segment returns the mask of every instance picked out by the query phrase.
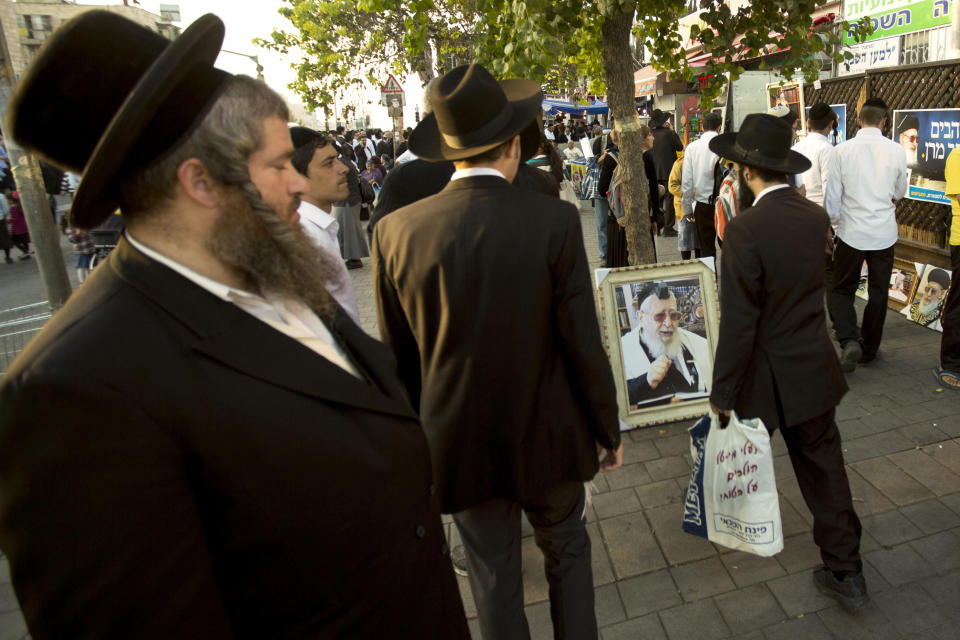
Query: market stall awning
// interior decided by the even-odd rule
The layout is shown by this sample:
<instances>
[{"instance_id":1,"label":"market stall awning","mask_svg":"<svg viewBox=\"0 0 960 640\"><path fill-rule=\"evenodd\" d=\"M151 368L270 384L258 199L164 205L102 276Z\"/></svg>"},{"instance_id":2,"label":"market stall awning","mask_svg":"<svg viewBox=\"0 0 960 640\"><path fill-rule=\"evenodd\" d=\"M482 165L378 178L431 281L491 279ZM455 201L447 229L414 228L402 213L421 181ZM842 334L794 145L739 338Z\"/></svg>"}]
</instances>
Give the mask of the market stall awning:
<instances>
[{"instance_id":1,"label":"market stall awning","mask_svg":"<svg viewBox=\"0 0 960 640\"><path fill-rule=\"evenodd\" d=\"M558 113L595 115L606 114L610 111L607 103L599 100L588 103L575 103L567 101L548 99L544 99L542 103L542 109L545 114L550 115L557 115Z\"/></svg>"}]
</instances>

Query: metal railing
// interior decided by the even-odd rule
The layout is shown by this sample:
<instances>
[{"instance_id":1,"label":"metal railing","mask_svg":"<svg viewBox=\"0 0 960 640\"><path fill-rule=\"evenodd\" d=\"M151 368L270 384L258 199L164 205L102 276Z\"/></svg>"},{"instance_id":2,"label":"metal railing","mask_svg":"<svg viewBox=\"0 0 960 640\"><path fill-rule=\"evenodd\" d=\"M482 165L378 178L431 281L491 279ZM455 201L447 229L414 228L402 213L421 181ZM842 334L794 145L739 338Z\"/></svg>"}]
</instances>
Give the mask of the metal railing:
<instances>
[{"instance_id":1,"label":"metal railing","mask_svg":"<svg viewBox=\"0 0 960 640\"><path fill-rule=\"evenodd\" d=\"M48 303L45 301L36 303L0 310L0 376L4 373L29 340L37 333L51 316Z\"/></svg>"}]
</instances>

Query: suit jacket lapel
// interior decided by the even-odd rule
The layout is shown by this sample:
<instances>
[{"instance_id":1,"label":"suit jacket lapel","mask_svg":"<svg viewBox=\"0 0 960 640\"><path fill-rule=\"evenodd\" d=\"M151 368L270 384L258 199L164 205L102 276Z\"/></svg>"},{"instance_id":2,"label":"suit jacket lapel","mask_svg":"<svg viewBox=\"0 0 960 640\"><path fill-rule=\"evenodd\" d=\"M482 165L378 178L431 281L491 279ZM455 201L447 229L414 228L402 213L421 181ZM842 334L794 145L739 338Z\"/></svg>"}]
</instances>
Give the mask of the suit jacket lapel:
<instances>
[{"instance_id":1,"label":"suit jacket lapel","mask_svg":"<svg viewBox=\"0 0 960 640\"><path fill-rule=\"evenodd\" d=\"M388 349L363 333L339 308L332 332L361 370L369 376L370 383L355 377L298 342L257 319L235 305L220 299L172 270L151 260L121 239L108 262L121 278L144 294L195 334L195 341L185 347L202 353L224 365L266 382L298 392L338 403L412 418L416 417L401 389L392 368L393 362Z\"/></svg>"}]
</instances>

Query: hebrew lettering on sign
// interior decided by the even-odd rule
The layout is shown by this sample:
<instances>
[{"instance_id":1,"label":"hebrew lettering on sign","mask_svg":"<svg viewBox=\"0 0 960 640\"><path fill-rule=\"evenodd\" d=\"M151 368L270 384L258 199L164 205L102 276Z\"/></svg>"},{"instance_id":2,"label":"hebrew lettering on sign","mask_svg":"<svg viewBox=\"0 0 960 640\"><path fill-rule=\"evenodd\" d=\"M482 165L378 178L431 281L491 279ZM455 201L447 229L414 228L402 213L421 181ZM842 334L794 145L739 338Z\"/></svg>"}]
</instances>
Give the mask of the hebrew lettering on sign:
<instances>
[{"instance_id":1,"label":"hebrew lettering on sign","mask_svg":"<svg viewBox=\"0 0 960 640\"><path fill-rule=\"evenodd\" d=\"M943 17L947 15L949 10L949 5L948 0L935 0L933 4L933 18Z\"/></svg>"},{"instance_id":2,"label":"hebrew lettering on sign","mask_svg":"<svg viewBox=\"0 0 960 640\"><path fill-rule=\"evenodd\" d=\"M897 19L897 26L903 26L911 24L911 10L905 9L896 13Z\"/></svg>"},{"instance_id":3,"label":"hebrew lettering on sign","mask_svg":"<svg viewBox=\"0 0 960 640\"><path fill-rule=\"evenodd\" d=\"M931 160L941 160L946 158L946 145L943 143L924 142L926 159Z\"/></svg>"},{"instance_id":4,"label":"hebrew lettering on sign","mask_svg":"<svg viewBox=\"0 0 960 640\"><path fill-rule=\"evenodd\" d=\"M930 126L930 138L956 139L960 139L960 121L931 121Z\"/></svg>"},{"instance_id":5,"label":"hebrew lettering on sign","mask_svg":"<svg viewBox=\"0 0 960 640\"><path fill-rule=\"evenodd\" d=\"M880 27L883 29L890 29L895 26L896 18L897 13L888 13L880 17Z\"/></svg>"}]
</instances>

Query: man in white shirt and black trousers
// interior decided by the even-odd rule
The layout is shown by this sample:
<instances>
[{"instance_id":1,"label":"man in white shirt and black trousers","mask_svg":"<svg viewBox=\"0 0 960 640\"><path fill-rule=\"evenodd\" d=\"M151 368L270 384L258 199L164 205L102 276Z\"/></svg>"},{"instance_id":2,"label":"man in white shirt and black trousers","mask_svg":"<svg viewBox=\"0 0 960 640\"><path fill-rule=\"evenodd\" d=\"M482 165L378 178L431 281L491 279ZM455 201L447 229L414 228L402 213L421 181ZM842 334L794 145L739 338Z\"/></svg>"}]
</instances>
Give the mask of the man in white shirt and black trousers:
<instances>
[{"instance_id":1,"label":"man in white shirt and black trousers","mask_svg":"<svg viewBox=\"0 0 960 640\"><path fill-rule=\"evenodd\" d=\"M837 229L833 268L834 272L830 303L837 338L842 347L841 364L845 373L854 372L858 363L865 364L876 359L883 331L889 282L893 266L894 248L898 235L894 201L904 197L907 187L907 167L902 148L895 142L883 136L881 130L888 117L888 108L880 98L870 98L861 107L858 121L861 128L854 138L836 147L830 157L824 201L824 207ZM868 302L864 311L861 328L857 326L854 298L864 260L868 269Z\"/></svg>"},{"instance_id":2,"label":"man in white shirt and black trousers","mask_svg":"<svg viewBox=\"0 0 960 640\"><path fill-rule=\"evenodd\" d=\"M722 120L718 113L712 112L705 115L703 119L704 132L699 139L689 144L684 154L682 174L682 205L684 216L693 216L699 241L701 257L716 256L716 234L714 218L713 194L715 166L719 158L708 146L711 139L717 136Z\"/></svg>"}]
</instances>

